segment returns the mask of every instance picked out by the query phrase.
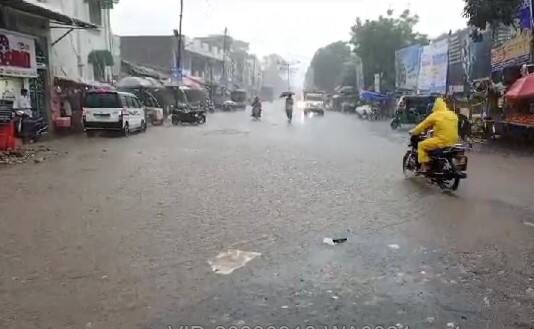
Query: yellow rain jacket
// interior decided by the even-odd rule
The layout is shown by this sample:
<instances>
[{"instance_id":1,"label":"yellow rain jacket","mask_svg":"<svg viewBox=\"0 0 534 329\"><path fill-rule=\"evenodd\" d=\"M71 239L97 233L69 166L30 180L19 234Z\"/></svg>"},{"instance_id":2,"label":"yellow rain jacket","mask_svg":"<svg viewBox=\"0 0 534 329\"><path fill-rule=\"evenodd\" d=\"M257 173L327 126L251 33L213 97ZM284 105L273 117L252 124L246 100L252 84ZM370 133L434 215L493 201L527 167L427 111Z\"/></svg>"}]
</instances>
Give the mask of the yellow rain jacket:
<instances>
[{"instance_id":1,"label":"yellow rain jacket","mask_svg":"<svg viewBox=\"0 0 534 329\"><path fill-rule=\"evenodd\" d=\"M453 112L448 109L446 103L442 98L438 98L434 104L433 113L431 114L415 128L410 133L414 135L418 135L427 131L433 127L434 132L432 137L419 143L418 150L418 159L421 164L430 162L431 160L428 154L429 151L453 146L457 144L459 139L458 130L458 116Z\"/></svg>"}]
</instances>

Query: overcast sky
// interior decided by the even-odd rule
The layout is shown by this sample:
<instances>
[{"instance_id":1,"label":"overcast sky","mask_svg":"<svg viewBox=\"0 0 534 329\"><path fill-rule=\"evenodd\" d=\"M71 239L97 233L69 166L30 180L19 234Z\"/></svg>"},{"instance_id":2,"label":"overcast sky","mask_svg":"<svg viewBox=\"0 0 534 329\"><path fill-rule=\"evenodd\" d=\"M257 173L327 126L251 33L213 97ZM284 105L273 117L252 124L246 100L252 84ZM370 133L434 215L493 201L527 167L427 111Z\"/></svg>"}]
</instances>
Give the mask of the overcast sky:
<instances>
[{"instance_id":1,"label":"overcast sky","mask_svg":"<svg viewBox=\"0 0 534 329\"><path fill-rule=\"evenodd\" d=\"M406 8L419 15L421 20L416 29L433 37L450 30L464 27L466 22L462 15L464 0L274 0L184 0L184 14L183 33L191 37L222 33L227 26L230 35L241 40L250 42L252 51L261 56L271 53L278 53L290 60L298 60L302 62L303 70L317 49L332 42L350 39L350 28L358 17L365 19L373 19L391 9L399 13ZM178 26L179 0L121 0L113 11L112 24L115 33L121 35L169 35Z\"/></svg>"}]
</instances>

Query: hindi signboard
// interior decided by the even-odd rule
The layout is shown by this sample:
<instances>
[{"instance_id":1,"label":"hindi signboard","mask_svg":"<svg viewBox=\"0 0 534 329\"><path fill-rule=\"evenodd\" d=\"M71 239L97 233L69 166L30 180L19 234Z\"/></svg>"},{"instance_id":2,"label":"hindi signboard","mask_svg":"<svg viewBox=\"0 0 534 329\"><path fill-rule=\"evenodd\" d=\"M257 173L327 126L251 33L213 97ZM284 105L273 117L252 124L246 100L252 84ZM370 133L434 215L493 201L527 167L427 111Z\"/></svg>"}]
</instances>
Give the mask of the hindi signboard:
<instances>
[{"instance_id":1,"label":"hindi signboard","mask_svg":"<svg viewBox=\"0 0 534 329\"><path fill-rule=\"evenodd\" d=\"M37 66L35 46L35 40L32 38L24 35L9 31L0 29L0 75L26 78L33 77L37 77Z\"/></svg>"}]
</instances>

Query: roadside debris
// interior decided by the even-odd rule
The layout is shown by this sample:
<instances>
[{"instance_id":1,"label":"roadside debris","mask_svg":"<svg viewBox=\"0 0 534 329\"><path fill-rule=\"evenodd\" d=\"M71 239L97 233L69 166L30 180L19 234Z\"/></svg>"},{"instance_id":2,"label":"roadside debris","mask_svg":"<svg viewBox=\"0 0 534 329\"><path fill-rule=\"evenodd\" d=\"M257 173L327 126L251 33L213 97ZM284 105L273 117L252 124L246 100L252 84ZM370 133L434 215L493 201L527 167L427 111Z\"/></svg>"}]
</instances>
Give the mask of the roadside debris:
<instances>
[{"instance_id":1,"label":"roadside debris","mask_svg":"<svg viewBox=\"0 0 534 329\"><path fill-rule=\"evenodd\" d=\"M323 243L332 246L336 246L336 245L344 243L348 241L348 239L346 238L339 238L335 239L331 238L326 238L326 236L323 240Z\"/></svg>"},{"instance_id":2,"label":"roadside debris","mask_svg":"<svg viewBox=\"0 0 534 329\"><path fill-rule=\"evenodd\" d=\"M255 258L262 255L261 253L253 252L249 252L233 249L218 254L214 259L208 260L208 262L212 268L213 272L224 275L229 275L234 271L244 266L249 262Z\"/></svg>"},{"instance_id":3,"label":"roadside debris","mask_svg":"<svg viewBox=\"0 0 534 329\"><path fill-rule=\"evenodd\" d=\"M530 297L534 297L534 288L528 287L530 288L526 289L526 294Z\"/></svg>"},{"instance_id":4,"label":"roadside debris","mask_svg":"<svg viewBox=\"0 0 534 329\"><path fill-rule=\"evenodd\" d=\"M523 224L530 227L534 228L534 224L533 222L525 221L524 220Z\"/></svg>"},{"instance_id":5,"label":"roadside debris","mask_svg":"<svg viewBox=\"0 0 534 329\"><path fill-rule=\"evenodd\" d=\"M397 244L390 244L387 246L391 249L396 250L400 249L400 246Z\"/></svg>"},{"instance_id":6,"label":"roadside debris","mask_svg":"<svg viewBox=\"0 0 534 329\"><path fill-rule=\"evenodd\" d=\"M58 156L58 153L43 145L38 145L40 146L27 147L14 150L10 151L0 151L0 167L8 165L22 164L27 162L32 161L37 164L42 162L48 159Z\"/></svg>"}]
</instances>

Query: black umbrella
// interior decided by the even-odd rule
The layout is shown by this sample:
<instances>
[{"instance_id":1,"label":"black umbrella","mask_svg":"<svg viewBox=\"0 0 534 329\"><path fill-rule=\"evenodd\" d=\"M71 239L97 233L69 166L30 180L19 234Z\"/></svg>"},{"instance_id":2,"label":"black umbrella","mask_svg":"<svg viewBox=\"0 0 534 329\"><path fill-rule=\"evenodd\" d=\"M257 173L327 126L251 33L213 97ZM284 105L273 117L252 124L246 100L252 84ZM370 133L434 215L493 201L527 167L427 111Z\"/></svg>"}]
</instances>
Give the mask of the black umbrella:
<instances>
[{"instance_id":1,"label":"black umbrella","mask_svg":"<svg viewBox=\"0 0 534 329\"><path fill-rule=\"evenodd\" d=\"M292 96L296 94L292 92L291 92L283 92L282 94L281 92L280 98L281 98Z\"/></svg>"}]
</instances>

